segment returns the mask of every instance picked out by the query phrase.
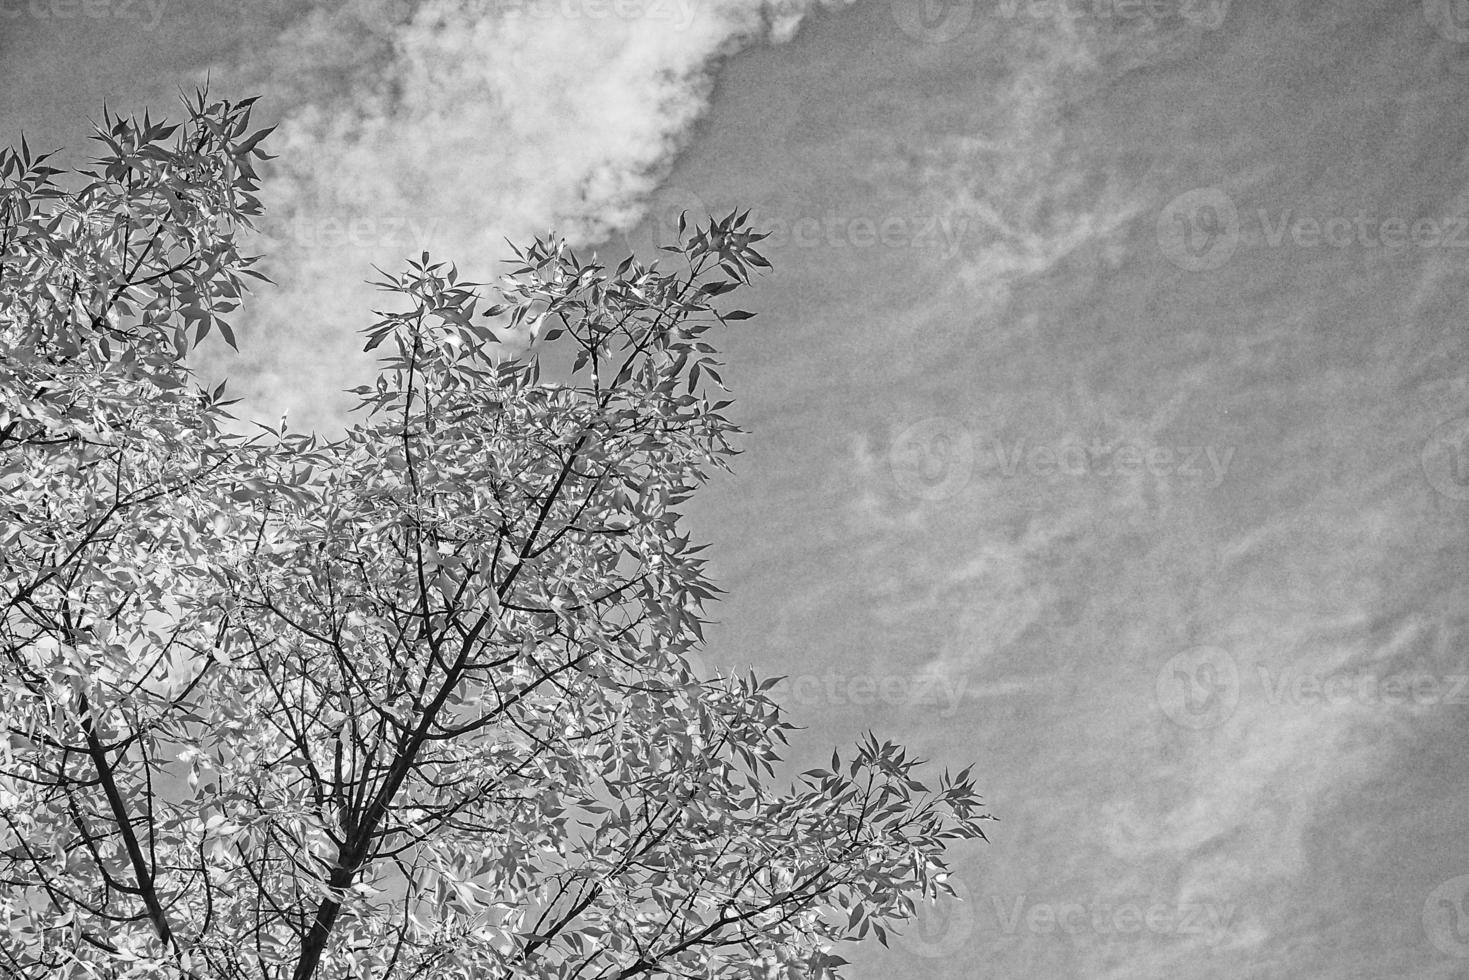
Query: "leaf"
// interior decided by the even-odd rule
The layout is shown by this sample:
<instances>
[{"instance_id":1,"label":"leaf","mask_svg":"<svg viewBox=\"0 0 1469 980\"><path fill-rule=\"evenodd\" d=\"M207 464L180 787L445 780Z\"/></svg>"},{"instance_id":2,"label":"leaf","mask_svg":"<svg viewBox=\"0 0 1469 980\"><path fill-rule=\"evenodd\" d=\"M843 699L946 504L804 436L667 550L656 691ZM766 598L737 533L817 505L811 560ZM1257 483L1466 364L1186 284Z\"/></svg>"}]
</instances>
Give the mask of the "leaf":
<instances>
[{"instance_id":1,"label":"leaf","mask_svg":"<svg viewBox=\"0 0 1469 980\"><path fill-rule=\"evenodd\" d=\"M277 128L273 126L266 129L260 130L238 145L237 149L237 153L242 156L256 150L257 146Z\"/></svg>"}]
</instances>

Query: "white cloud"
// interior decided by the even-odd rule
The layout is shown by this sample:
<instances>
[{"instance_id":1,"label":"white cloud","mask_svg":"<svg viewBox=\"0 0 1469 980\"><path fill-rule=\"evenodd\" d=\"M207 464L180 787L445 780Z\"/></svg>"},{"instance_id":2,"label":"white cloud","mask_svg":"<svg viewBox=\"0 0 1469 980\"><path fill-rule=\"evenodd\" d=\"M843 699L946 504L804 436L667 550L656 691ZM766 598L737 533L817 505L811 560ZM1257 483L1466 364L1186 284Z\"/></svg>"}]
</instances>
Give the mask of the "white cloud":
<instances>
[{"instance_id":1,"label":"white cloud","mask_svg":"<svg viewBox=\"0 0 1469 980\"><path fill-rule=\"evenodd\" d=\"M458 264L464 275L483 282L497 273L512 241L553 229L577 244L594 243L635 224L697 117L706 109L717 60L758 39L785 40L817 0L425 0L352 0L304 13L249 67L229 71L283 116L267 147L276 155L264 188L267 214L259 247L279 288L261 286L241 321L244 357L210 365L231 375L246 414L271 419L289 406L296 425L328 424L351 400L340 389L368 380L371 367L357 336L379 294L363 284L375 262L391 272L423 249Z\"/></svg>"}]
</instances>

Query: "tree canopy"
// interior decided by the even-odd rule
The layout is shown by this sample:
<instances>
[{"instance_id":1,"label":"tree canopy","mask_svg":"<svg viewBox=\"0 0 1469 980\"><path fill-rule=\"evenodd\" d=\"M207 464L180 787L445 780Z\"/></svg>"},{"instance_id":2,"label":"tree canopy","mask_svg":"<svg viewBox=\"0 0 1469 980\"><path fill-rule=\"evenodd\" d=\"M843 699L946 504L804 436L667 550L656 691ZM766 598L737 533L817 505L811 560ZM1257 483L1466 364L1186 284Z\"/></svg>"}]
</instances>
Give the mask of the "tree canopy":
<instances>
[{"instance_id":1,"label":"tree canopy","mask_svg":"<svg viewBox=\"0 0 1469 980\"><path fill-rule=\"evenodd\" d=\"M0 151L0 715L0 972L19 978L568 978L836 976L839 942L887 932L942 892L946 841L982 837L986 813L967 770L925 786L903 748L873 736L780 789L772 784L791 725L769 694L777 678L702 675L689 662L717 592L677 509L736 452L713 334L752 315L727 303L766 263L742 213L680 227L658 263L628 257L611 270L552 237L513 248L512 270L492 284L471 283L427 254L377 281L394 306L363 330L381 365L345 435L329 439L273 425L239 433L221 386L202 386L186 355L213 332L235 346L231 318L257 269L235 240L261 213L258 168L267 131L250 131L251 101L213 101L199 92L182 125L104 115L95 166L66 174L26 146ZM507 356L499 330L537 317L533 349Z\"/></svg>"}]
</instances>

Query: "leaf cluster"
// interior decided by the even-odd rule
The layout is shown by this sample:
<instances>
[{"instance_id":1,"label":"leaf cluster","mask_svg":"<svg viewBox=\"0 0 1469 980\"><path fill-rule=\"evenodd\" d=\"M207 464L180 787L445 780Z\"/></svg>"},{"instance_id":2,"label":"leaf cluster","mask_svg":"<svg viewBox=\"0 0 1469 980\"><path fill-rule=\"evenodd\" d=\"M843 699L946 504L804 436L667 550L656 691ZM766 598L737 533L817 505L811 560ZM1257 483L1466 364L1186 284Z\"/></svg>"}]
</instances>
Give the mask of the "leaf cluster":
<instances>
[{"instance_id":1,"label":"leaf cluster","mask_svg":"<svg viewBox=\"0 0 1469 980\"><path fill-rule=\"evenodd\" d=\"M947 840L983 837L985 814L966 771L929 791L902 749L869 736L846 765L808 772L782 791L771 784L790 725L768 693L776 679L700 676L690 663L717 589L678 509L738 451L713 333L752 315L725 304L766 263L744 213L687 225L652 266L627 258L611 270L552 237L512 250L511 270L493 284L470 283L426 254L376 283L395 303L362 333L382 363L345 435L331 441L272 427L249 439L225 433L223 390L198 390L184 356L234 310L253 261L235 251L233 234L259 213L248 103L208 103L201 93L184 127L109 118L97 135L108 151L75 192L26 147L1 155L0 347L0 650L8 666L0 691L0 971L18 977L379 978L566 978L836 976L835 943L888 931L941 890Z\"/></svg>"}]
</instances>

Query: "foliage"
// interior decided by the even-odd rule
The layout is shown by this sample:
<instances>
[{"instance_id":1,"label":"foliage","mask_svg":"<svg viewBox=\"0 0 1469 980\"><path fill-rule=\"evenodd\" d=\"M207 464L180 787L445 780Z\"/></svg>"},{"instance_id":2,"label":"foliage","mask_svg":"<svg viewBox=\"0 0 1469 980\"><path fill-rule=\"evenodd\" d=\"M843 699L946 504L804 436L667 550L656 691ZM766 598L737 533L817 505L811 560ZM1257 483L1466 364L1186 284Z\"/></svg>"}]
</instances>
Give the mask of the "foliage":
<instances>
[{"instance_id":1,"label":"foliage","mask_svg":"<svg viewBox=\"0 0 1469 980\"><path fill-rule=\"evenodd\" d=\"M550 239L515 250L515 270L488 288L425 256L377 283L402 307L365 329L366 347L387 352L375 383L358 389L363 415L332 442L275 428L248 439L229 432L222 389L200 390L185 355L213 329L234 345L227 321L253 271L234 238L260 212L254 167L265 132L249 132L250 103L209 102L200 94L184 127L108 118L97 134L108 152L72 191L27 146L0 154L0 592L5 676L0 689L0 970L17 977L520 977L835 976L837 942L886 931L942 891L946 840L981 837L985 814L966 770L929 791L900 747L873 737L780 793L769 785L790 725L767 693L776 679L697 676L687 656L702 639L703 605L717 594L676 510L735 450L711 330L751 314L723 309L724 298L766 265L742 214L679 230L672 272L629 259L611 271ZM506 356L497 322L536 330L529 354Z\"/></svg>"}]
</instances>

